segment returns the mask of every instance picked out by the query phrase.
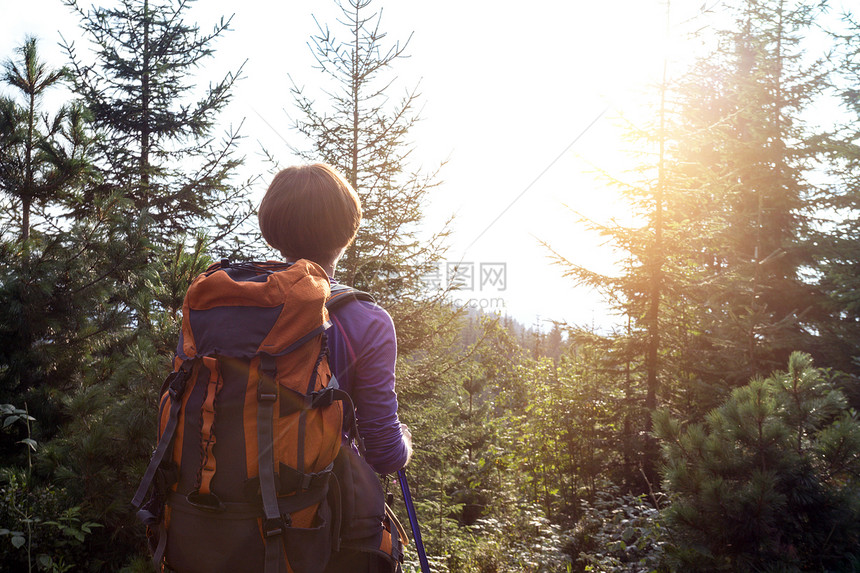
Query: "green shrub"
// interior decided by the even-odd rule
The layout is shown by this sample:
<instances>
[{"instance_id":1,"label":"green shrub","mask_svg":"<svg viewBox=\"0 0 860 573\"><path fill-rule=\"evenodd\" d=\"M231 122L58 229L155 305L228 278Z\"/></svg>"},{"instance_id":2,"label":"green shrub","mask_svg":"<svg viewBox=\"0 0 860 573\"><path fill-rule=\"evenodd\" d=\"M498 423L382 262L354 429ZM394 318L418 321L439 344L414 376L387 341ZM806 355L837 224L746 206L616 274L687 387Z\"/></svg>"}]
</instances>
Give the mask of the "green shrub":
<instances>
[{"instance_id":1,"label":"green shrub","mask_svg":"<svg viewBox=\"0 0 860 573\"><path fill-rule=\"evenodd\" d=\"M860 423L826 370L814 368L809 355L793 353L787 370L736 389L726 403L709 413L704 424L683 426L663 412L655 416L655 431L664 442L664 487L673 494L673 502L664 515L678 542L673 553L680 571L856 571L860 566Z\"/></svg>"}]
</instances>

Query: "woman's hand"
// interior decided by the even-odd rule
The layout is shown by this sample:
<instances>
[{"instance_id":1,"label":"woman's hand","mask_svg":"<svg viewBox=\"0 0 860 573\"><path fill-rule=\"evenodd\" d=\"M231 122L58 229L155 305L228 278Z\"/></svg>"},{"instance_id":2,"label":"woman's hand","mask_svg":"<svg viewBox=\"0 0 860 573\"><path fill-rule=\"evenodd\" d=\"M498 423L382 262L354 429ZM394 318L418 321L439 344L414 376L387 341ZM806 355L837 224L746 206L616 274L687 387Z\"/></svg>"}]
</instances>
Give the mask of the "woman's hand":
<instances>
[{"instance_id":1,"label":"woman's hand","mask_svg":"<svg viewBox=\"0 0 860 573\"><path fill-rule=\"evenodd\" d=\"M411 459L413 451L412 440L412 434L407 425L402 423L401 424L401 430L403 437L403 441L407 449L407 459L404 465L408 464Z\"/></svg>"}]
</instances>

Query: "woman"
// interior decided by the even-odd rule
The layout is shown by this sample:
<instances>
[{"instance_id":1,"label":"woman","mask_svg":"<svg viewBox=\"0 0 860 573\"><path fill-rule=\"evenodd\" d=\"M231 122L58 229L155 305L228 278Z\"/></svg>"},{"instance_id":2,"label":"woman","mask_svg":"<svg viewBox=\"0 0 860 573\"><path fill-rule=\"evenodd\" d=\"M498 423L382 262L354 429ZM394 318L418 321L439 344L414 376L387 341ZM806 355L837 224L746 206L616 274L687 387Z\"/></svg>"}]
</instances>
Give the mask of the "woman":
<instances>
[{"instance_id":1,"label":"woman","mask_svg":"<svg viewBox=\"0 0 860 573\"><path fill-rule=\"evenodd\" d=\"M412 454L411 433L398 419L395 386L396 340L393 322L385 310L370 301L356 300L340 307L330 315L333 327L328 329L329 365L341 388L349 393L354 403L359 432L364 441L366 460L378 474L393 473L407 464ZM350 184L330 166L323 164L288 167L276 175L259 207L259 224L264 239L289 262L305 259L315 262L325 270L333 284L337 262L354 239L361 220L360 200ZM370 554L357 555L346 550L334 556L328 571L373 571L390 569Z\"/></svg>"}]
</instances>

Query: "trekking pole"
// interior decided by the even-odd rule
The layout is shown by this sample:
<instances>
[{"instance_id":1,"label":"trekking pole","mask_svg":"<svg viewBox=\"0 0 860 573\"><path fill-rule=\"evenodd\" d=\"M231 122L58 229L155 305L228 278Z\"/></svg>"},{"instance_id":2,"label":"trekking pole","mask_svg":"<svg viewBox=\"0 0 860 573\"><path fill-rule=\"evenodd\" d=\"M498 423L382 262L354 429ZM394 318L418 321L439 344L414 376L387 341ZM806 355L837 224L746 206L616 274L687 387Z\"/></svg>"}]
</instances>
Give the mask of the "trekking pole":
<instances>
[{"instance_id":1,"label":"trekking pole","mask_svg":"<svg viewBox=\"0 0 860 573\"><path fill-rule=\"evenodd\" d=\"M405 469L402 469L397 472L398 479L401 489L418 555L422 573L430 573L429 565L423 544L417 517L406 477Z\"/></svg>"}]
</instances>

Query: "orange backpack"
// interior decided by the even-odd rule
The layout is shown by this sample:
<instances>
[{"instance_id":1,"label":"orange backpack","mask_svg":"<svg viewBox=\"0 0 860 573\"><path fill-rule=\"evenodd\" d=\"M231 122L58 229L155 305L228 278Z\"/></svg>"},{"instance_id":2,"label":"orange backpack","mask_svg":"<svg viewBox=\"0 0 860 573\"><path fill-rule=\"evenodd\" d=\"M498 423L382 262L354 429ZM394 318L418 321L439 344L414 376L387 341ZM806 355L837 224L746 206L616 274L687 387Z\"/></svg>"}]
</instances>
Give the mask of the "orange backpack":
<instances>
[{"instance_id":1,"label":"orange backpack","mask_svg":"<svg viewBox=\"0 0 860 573\"><path fill-rule=\"evenodd\" d=\"M232 264L223 259L196 278L188 289L183 306L183 323L173 371L162 386L159 414L159 442L132 503L146 525L155 565L160 570L224 572L307 573L323 571L333 550L337 550L356 517L351 506L343 516L342 492L356 489L349 475L335 476L335 468L359 466L366 476L369 466L341 445L344 434L359 444L351 401L329 370L325 331L329 327L327 303L334 305L326 272L314 262ZM394 566L402 559L403 530L387 518L385 510L372 520L372 551L382 552ZM368 492L368 497L381 497L381 487L372 469L377 491ZM339 304L358 291L340 290Z\"/></svg>"}]
</instances>

